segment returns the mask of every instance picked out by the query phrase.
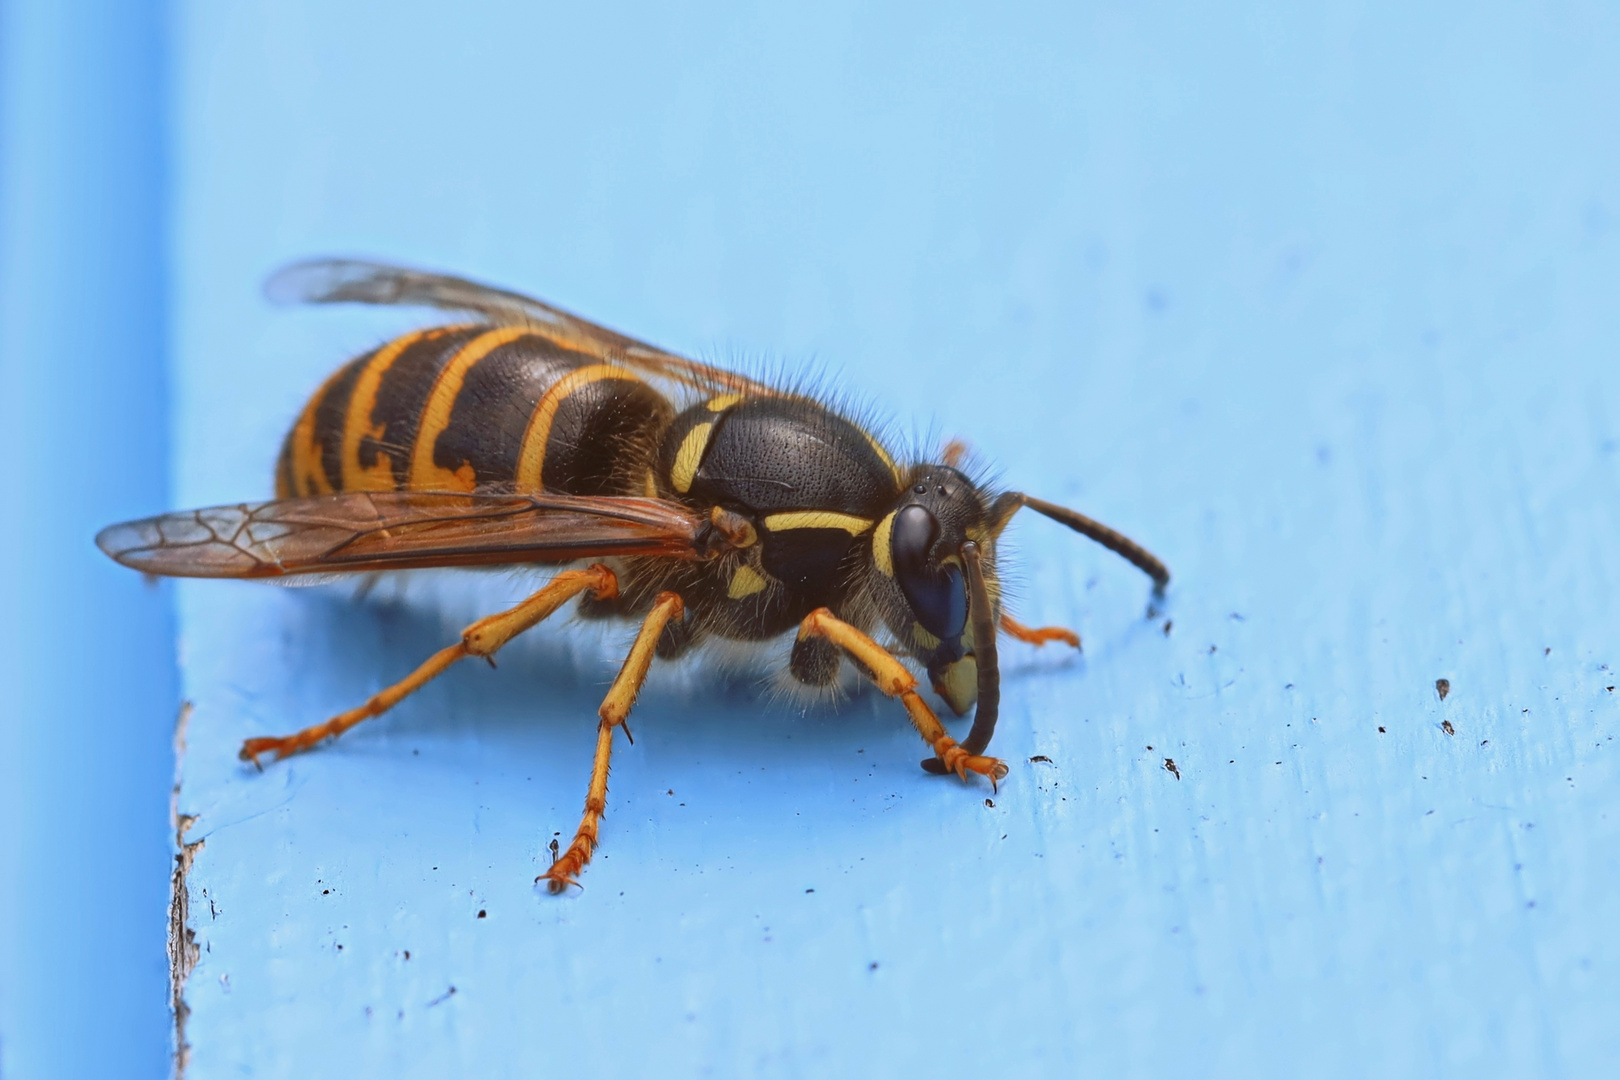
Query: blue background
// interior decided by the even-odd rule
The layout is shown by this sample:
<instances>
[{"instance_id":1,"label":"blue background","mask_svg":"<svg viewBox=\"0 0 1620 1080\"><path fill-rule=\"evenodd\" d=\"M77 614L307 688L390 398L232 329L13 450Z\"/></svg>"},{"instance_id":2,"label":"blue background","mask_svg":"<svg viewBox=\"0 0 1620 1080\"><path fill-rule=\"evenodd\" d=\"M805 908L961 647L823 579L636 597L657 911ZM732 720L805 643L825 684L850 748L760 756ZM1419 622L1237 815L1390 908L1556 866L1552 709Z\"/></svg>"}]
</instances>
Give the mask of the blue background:
<instances>
[{"instance_id":1,"label":"blue background","mask_svg":"<svg viewBox=\"0 0 1620 1080\"><path fill-rule=\"evenodd\" d=\"M328 369L416 320L410 312L269 309L256 290L269 268L312 252L388 256L522 288L659 343L715 360L813 365L894 420L901 442L961 433L1017 487L1080 507L1154 547L1177 574L1165 612L1145 620L1146 585L1130 567L1037 518L1014 525L1018 615L1081 630L1084 657L1008 645L999 751L1014 767L999 795L926 776L900 709L872 695L803 715L752 683L681 668L657 672L615 762L603 847L578 894L555 901L530 884L579 817L598 703L630 632L546 627L508 650L498 671L468 665L328 749L253 773L233 756L242 736L289 731L355 703L535 581L525 578L414 579L356 606L341 592L199 582L148 594L92 562L62 566L60 579L176 599L181 688L194 705L178 803L203 843L188 882L201 959L188 984L190 1075L983 1075L1596 1075L1620 1052L1615 664L1620 216L1620 19L1604 4L1241 6L1103 4L983 13L944 7L580 11L311 3L180 4L154 54L167 56L161 201L166 272L126 317L167 315L173 482L72 503L69 538L121 514L262 496L284 427ZM84 698L53 737L160 756L168 724ZM146 919L146 963L162 940L161 873L154 902L14 889L41 919L76 901L84 924ZM101 665L72 692L129 697L115 668L157 642L120 618L89 626ZM53 1014L7 990L4 1069L25 1076ZM159 836L166 776L154 765L140 814L85 800L74 811Z\"/></svg>"},{"instance_id":2,"label":"blue background","mask_svg":"<svg viewBox=\"0 0 1620 1080\"><path fill-rule=\"evenodd\" d=\"M109 518L145 513L170 501L167 362L168 36L156 12L129 3L0 0L0 459L8 464L0 517L0 1077L165 1076L169 1037L165 926L168 901L170 750L178 694L170 590L150 587L101 556L91 538Z\"/></svg>"}]
</instances>

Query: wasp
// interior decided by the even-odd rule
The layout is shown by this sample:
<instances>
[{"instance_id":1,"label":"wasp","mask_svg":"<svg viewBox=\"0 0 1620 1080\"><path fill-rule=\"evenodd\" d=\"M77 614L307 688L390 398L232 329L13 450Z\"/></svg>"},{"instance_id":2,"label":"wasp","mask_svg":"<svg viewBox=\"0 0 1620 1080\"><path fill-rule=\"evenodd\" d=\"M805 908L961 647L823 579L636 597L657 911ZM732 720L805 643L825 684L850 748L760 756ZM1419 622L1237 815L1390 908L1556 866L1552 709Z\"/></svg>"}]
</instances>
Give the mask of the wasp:
<instances>
[{"instance_id":1,"label":"wasp","mask_svg":"<svg viewBox=\"0 0 1620 1080\"><path fill-rule=\"evenodd\" d=\"M174 513L110 526L96 537L103 552L125 565L151 575L248 579L430 568L544 565L562 568L517 606L471 623L456 641L357 707L290 735L246 739L239 756L256 764L309 749L389 710L460 659L486 657L574 600L580 616L639 622L634 642L604 699L583 816L570 844L536 880L557 893L574 884L598 845L615 730L623 728L653 659L676 660L708 639L759 643L794 635L787 667L796 682L821 689L837 683L844 660L900 705L934 755L921 763L929 772L1003 779L1008 766L987 754L999 708L998 632L1034 644L1080 641L1066 628L1027 628L1002 611L995 545L1012 516L1025 506L1105 546L1147 573L1161 595L1170 577L1164 564L1137 543L1086 516L1017 491L990 491L960 468L963 448L953 442L936 462L899 462L871 431L810 393L774 385L670 353L524 295L445 275L364 261L321 259L288 265L265 284L272 301L417 306L461 313L468 321L410 332L346 363L313 394L288 432L275 467L275 500ZM958 717L974 708L971 730L958 744L921 695L915 667Z\"/></svg>"}]
</instances>

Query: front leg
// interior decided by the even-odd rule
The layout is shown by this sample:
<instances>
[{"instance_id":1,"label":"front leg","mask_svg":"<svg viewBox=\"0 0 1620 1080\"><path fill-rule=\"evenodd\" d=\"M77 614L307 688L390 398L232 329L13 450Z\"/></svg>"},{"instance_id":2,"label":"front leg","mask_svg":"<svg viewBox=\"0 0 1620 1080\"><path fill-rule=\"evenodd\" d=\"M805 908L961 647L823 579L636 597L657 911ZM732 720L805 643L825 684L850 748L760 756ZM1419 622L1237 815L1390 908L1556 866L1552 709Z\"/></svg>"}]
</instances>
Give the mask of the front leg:
<instances>
[{"instance_id":1,"label":"front leg","mask_svg":"<svg viewBox=\"0 0 1620 1080\"><path fill-rule=\"evenodd\" d=\"M933 748L937 758L950 771L965 779L969 771L988 776L993 786L1009 772L1006 764L997 758L969 754L948 735L934 713L916 692L917 680L895 657L858 629L839 619L824 607L814 611L802 621L798 636L800 642L815 638L825 639L851 656L858 666L884 694L900 700L922 738Z\"/></svg>"}]
</instances>

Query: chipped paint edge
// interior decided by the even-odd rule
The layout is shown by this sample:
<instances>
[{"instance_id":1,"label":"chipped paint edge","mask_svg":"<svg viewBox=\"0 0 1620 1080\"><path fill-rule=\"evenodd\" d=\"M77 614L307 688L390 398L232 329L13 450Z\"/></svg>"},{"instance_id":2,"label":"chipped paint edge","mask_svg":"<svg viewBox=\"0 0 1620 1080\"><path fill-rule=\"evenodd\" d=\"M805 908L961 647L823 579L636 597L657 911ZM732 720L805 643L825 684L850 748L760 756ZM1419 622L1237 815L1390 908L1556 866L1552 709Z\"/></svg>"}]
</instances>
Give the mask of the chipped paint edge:
<instances>
[{"instance_id":1,"label":"chipped paint edge","mask_svg":"<svg viewBox=\"0 0 1620 1080\"><path fill-rule=\"evenodd\" d=\"M187 981L201 954L190 921L188 876L197 854L204 845L204 841L186 842L186 835L197 819L195 815L184 815L179 812L182 768L186 749L186 734L193 707L190 702L183 702L177 715L174 737L175 768L170 803L170 820L175 836L174 869L172 875L167 949L169 961L171 1008L174 1021L173 1078L183 1080L189 1061L190 1044L185 1036L190 1009L184 997Z\"/></svg>"}]
</instances>

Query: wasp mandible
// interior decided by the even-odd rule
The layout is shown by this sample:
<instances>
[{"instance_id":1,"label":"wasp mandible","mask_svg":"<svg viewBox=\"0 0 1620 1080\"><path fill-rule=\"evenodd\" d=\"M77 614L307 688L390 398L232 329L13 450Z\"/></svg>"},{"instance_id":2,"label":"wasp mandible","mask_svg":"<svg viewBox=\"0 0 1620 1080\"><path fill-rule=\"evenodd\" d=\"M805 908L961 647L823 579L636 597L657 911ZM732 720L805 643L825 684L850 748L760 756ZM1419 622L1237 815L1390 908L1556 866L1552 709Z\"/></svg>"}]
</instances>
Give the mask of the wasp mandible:
<instances>
[{"instance_id":1,"label":"wasp mandible","mask_svg":"<svg viewBox=\"0 0 1620 1080\"><path fill-rule=\"evenodd\" d=\"M1034 644L1079 639L1067 629L1024 627L1001 610L995 543L1013 515L1026 506L1115 551L1150 576L1161 594L1170 577L1166 565L1133 541L1082 514L1018 492L991 493L960 469L961 447L949 446L939 462L899 463L874 434L815 397L671 354L532 298L459 278L370 262L322 259L293 264L271 277L265 289L272 301L426 306L470 315L468 322L413 331L347 363L316 390L287 434L275 469L276 500L163 515L108 527L96 541L114 560L148 574L243 579L420 568L541 564L568 566L517 606L473 623L450 645L358 707L288 736L248 738L239 754L245 760L298 753L383 713L463 657L487 657L576 598L580 616L639 620L637 636L603 703L584 814L571 844L540 877L556 893L575 883L598 843L615 728L623 727L653 659L675 660L708 638L760 643L793 633L790 676L813 688L833 685L846 657L885 694L899 701L934 756L921 763L930 772L1003 779L1007 765L987 755L999 705L998 631ZM946 732L903 659L926 671L933 688L958 716L975 708L971 731L960 744ZM680 408L655 383L679 393Z\"/></svg>"}]
</instances>

